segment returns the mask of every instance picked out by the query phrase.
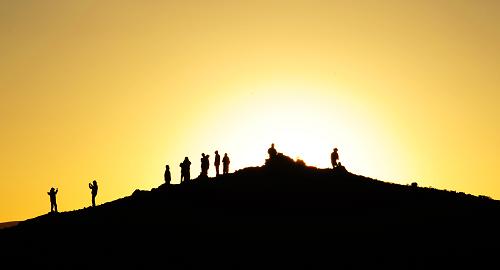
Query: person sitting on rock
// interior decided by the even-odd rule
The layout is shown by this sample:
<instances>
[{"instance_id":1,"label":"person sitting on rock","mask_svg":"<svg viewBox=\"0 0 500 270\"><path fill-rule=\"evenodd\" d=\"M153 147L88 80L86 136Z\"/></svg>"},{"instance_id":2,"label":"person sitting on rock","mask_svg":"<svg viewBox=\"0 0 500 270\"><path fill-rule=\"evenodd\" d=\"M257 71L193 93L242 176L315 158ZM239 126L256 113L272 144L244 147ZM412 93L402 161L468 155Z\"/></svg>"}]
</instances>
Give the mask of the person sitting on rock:
<instances>
[{"instance_id":1,"label":"person sitting on rock","mask_svg":"<svg viewBox=\"0 0 500 270\"><path fill-rule=\"evenodd\" d=\"M269 159L273 159L277 156L277 152L274 146L274 143L272 143L271 147L268 149Z\"/></svg>"}]
</instances>

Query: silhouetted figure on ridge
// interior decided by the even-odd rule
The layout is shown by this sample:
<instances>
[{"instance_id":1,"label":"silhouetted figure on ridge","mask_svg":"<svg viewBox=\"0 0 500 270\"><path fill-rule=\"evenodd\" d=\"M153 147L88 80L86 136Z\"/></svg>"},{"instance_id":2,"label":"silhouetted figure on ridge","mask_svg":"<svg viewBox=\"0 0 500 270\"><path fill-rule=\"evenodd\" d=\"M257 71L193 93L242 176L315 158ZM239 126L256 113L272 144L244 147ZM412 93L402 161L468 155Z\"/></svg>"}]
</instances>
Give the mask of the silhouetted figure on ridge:
<instances>
[{"instance_id":1,"label":"silhouetted figure on ridge","mask_svg":"<svg viewBox=\"0 0 500 270\"><path fill-rule=\"evenodd\" d=\"M339 160L338 149L336 148L334 148L332 153L331 154L331 159L332 167L334 168L338 166L339 164L336 162Z\"/></svg>"},{"instance_id":2,"label":"silhouetted figure on ridge","mask_svg":"<svg viewBox=\"0 0 500 270\"><path fill-rule=\"evenodd\" d=\"M57 207L56 199L56 195L58 192L58 188L54 189L53 186L48 193L46 194L48 194L50 198L51 208L51 212L58 212Z\"/></svg>"},{"instance_id":3,"label":"silhouetted figure on ridge","mask_svg":"<svg viewBox=\"0 0 500 270\"><path fill-rule=\"evenodd\" d=\"M223 174L228 174L229 170L230 159L229 158L227 154L228 153L225 153L223 159L222 158L223 168Z\"/></svg>"},{"instance_id":4,"label":"silhouetted figure on ridge","mask_svg":"<svg viewBox=\"0 0 500 270\"><path fill-rule=\"evenodd\" d=\"M164 179L165 183L167 186L170 185L171 179L171 175L169 165L166 165L165 171L164 174Z\"/></svg>"},{"instance_id":5,"label":"silhouetted figure on ridge","mask_svg":"<svg viewBox=\"0 0 500 270\"><path fill-rule=\"evenodd\" d=\"M277 156L277 152L274 146L274 144L273 142L271 146L268 150L269 158L270 160L275 158Z\"/></svg>"},{"instance_id":6,"label":"silhouetted figure on ridge","mask_svg":"<svg viewBox=\"0 0 500 270\"><path fill-rule=\"evenodd\" d=\"M218 151L215 151L215 159L214 164L216 171L216 177L220 176L219 175L220 158L220 154L219 156Z\"/></svg>"},{"instance_id":7,"label":"silhouetted figure on ridge","mask_svg":"<svg viewBox=\"0 0 500 270\"><path fill-rule=\"evenodd\" d=\"M184 161L179 165L181 168L181 183L185 182L190 180L190 167L191 163L188 158L189 157L185 157Z\"/></svg>"},{"instance_id":8,"label":"silhouetted figure on ridge","mask_svg":"<svg viewBox=\"0 0 500 270\"><path fill-rule=\"evenodd\" d=\"M340 163L342 162L338 162L337 166L335 168L336 171L339 172L344 173L348 173L348 172L345 167Z\"/></svg>"},{"instance_id":9,"label":"silhouetted figure on ridge","mask_svg":"<svg viewBox=\"0 0 500 270\"><path fill-rule=\"evenodd\" d=\"M200 160L201 170L200 175L202 175L202 177L205 173L205 155L206 154L202 153L202 156Z\"/></svg>"},{"instance_id":10,"label":"silhouetted figure on ridge","mask_svg":"<svg viewBox=\"0 0 500 270\"><path fill-rule=\"evenodd\" d=\"M95 179L92 183L89 183L89 188L91 189L92 201L92 207L95 207L95 198L97 194L98 190L98 187L97 182Z\"/></svg>"},{"instance_id":11,"label":"silhouetted figure on ridge","mask_svg":"<svg viewBox=\"0 0 500 270\"><path fill-rule=\"evenodd\" d=\"M201 171L200 175L203 176L208 177L209 163L209 155L204 155L206 154L202 153L202 157L200 161L201 161Z\"/></svg>"}]
</instances>

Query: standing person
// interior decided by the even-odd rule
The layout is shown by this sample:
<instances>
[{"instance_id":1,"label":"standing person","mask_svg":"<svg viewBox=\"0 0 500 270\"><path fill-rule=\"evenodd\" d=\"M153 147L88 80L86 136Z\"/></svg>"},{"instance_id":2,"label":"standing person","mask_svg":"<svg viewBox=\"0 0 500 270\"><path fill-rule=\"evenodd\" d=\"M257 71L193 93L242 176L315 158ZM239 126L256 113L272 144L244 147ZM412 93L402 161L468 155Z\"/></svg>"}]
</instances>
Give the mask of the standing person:
<instances>
[{"instance_id":1,"label":"standing person","mask_svg":"<svg viewBox=\"0 0 500 270\"><path fill-rule=\"evenodd\" d=\"M205 155L206 154L202 153L202 156L200 160L201 167L201 171L200 175L203 175L201 176L205 175Z\"/></svg>"},{"instance_id":2,"label":"standing person","mask_svg":"<svg viewBox=\"0 0 500 270\"><path fill-rule=\"evenodd\" d=\"M215 151L215 159L214 164L216 171L216 177L220 176L219 175L220 158L220 154L219 156L218 151Z\"/></svg>"},{"instance_id":3,"label":"standing person","mask_svg":"<svg viewBox=\"0 0 500 270\"><path fill-rule=\"evenodd\" d=\"M89 188L91 189L92 201L92 207L95 207L95 198L97 194L98 190L98 187L96 179L95 181L94 179L92 183L89 183Z\"/></svg>"},{"instance_id":4,"label":"standing person","mask_svg":"<svg viewBox=\"0 0 500 270\"><path fill-rule=\"evenodd\" d=\"M56 195L58 192L58 188L54 189L54 187L52 187L48 193L46 194L48 194L50 198L51 208L51 212L58 212L57 207L56 199Z\"/></svg>"},{"instance_id":5,"label":"standing person","mask_svg":"<svg viewBox=\"0 0 500 270\"><path fill-rule=\"evenodd\" d=\"M188 158L189 157L185 157L184 161L181 164L180 162L181 172L181 183L185 182L190 180L190 167L191 163Z\"/></svg>"},{"instance_id":6,"label":"standing person","mask_svg":"<svg viewBox=\"0 0 500 270\"><path fill-rule=\"evenodd\" d=\"M204 155L206 154L202 153L201 164L201 171L200 175L203 176L208 176L209 162L209 155Z\"/></svg>"},{"instance_id":7,"label":"standing person","mask_svg":"<svg viewBox=\"0 0 500 270\"><path fill-rule=\"evenodd\" d=\"M205 176L209 177L208 176L208 172L210 164L209 159L209 155L205 155Z\"/></svg>"},{"instance_id":8,"label":"standing person","mask_svg":"<svg viewBox=\"0 0 500 270\"><path fill-rule=\"evenodd\" d=\"M222 161L223 165L223 174L228 174L229 170L230 159L229 158L227 155L227 153L225 153Z\"/></svg>"},{"instance_id":9,"label":"standing person","mask_svg":"<svg viewBox=\"0 0 500 270\"><path fill-rule=\"evenodd\" d=\"M331 159L332 167L334 168L338 166L337 160L339 160L338 149L336 148L334 148L332 153L331 154Z\"/></svg>"},{"instance_id":10,"label":"standing person","mask_svg":"<svg viewBox=\"0 0 500 270\"><path fill-rule=\"evenodd\" d=\"M169 168L169 165L166 165L166 168L164 174L164 179L165 183L167 186L170 185L171 180L171 176Z\"/></svg>"}]
</instances>

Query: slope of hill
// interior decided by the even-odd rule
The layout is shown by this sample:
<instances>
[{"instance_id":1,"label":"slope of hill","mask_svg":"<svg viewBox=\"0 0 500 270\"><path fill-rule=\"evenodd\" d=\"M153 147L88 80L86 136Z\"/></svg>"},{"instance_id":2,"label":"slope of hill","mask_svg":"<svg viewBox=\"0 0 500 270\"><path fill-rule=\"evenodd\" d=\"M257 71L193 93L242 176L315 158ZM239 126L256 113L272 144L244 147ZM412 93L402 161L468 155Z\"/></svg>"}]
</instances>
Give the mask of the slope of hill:
<instances>
[{"instance_id":1,"label":"slope of hill","mask_svg":"<svg viewBox=\"0 0 500 270\"><path fill-rule=\"evenodd\" d=\"M67 269L82 267L102 269L111 268L134 268L197 269L204 268L231 269L294 268L309 269L324 268L347 269L431 269L469 266L473 268L483 267L496 262L500 237L500 203L496 200L453 192L393 184L351 174L343 169L316 169L294 161L280 154L276 159L261 167L248 168L216 178L196 179L181 185L164 186L148 191L137 190L130 196L95 207L57 214L48 214L22 222L18 226L0 231L1 255L3 263L13 263L20 267Z\"/></svg>"},{"instance_id":2,"label":"slope of hill","mask_svg":"<svg viewBox=\"0 0 500 270\"><path fill-rule=\"evenodd\" d=\"M6 222L0 223L0 229L3 229L15 226L20 222L18 221L9 221L11 222Z\"/></svg>"}]
</instances>

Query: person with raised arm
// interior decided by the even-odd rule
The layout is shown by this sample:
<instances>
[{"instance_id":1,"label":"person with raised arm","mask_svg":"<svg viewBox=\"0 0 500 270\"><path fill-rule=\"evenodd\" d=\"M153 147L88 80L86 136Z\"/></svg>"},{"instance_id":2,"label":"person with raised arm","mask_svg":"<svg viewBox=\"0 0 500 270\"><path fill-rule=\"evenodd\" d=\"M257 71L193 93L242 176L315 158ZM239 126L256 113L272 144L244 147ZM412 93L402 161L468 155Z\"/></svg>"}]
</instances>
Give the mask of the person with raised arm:
<instances>
[{"instance_id":1,"label":"person with raised arm","mask_svg":"<svg viewBox=\"0 0 500 270\"><path fill-rule=\"evenodd\" d=\"M58 188L55 189L53 186L48 193L46 194L48 194L50 198L51 208L51 212L58 212L57 208L56 195L58 192Z\"/></svg>"},{"instance_id":2,"label":"person with raised arm","mask_svg":"<svg viewBox=\"0 0 500 270\"><path fill-rule=\"evenodd\" d=\"M89 189L91 189L92 203L92 207L95 207L95 199L97 195L98 189L97 181L95 180L94 179L92 183L89 183Z\"/></svg>"}]
</instances>

